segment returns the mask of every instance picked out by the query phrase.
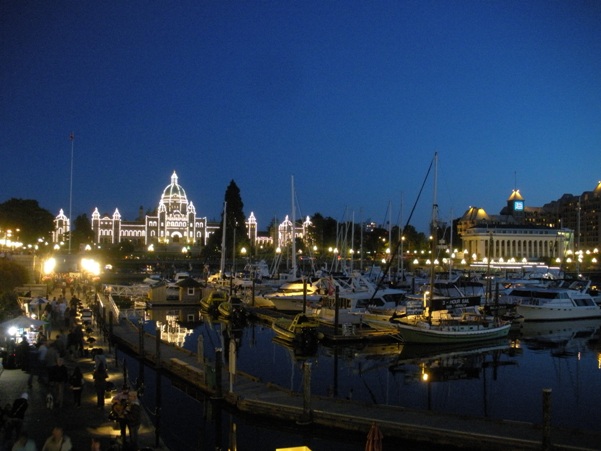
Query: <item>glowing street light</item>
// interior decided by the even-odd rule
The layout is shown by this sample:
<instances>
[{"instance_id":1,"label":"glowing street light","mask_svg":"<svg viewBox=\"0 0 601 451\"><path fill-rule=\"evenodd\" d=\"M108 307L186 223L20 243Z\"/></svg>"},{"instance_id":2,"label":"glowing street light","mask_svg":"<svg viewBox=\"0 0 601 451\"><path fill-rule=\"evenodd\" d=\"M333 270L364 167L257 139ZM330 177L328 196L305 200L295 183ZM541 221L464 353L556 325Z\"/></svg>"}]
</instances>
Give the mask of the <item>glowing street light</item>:
<instances>
[{"instance_id":1,"label":"glowing street light","mask_svg":"<svg viewBox=\"0 0 601 451\"><path fill-rule=\"evenodd\" d=\"M44 261L43 268L44 275L48 275L53 273L55 269L56 265L56 259L52 257Z\"/></svg>"}]
</instances>

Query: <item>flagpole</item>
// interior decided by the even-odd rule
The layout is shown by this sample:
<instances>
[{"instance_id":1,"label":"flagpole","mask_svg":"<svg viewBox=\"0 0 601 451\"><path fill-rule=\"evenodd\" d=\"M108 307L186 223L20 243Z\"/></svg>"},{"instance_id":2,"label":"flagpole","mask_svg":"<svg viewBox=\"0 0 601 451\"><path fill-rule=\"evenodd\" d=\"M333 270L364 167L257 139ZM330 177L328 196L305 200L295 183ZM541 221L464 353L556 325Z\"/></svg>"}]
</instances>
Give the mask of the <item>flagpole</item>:
<instances>
[{"instance_id":1,"label":"flagpole","mask_svg":"<svg viewBox=\"0 0 601 451\"><path fill-rule=\"evenodd\" d=\"M74 146L74 134L72 131L70 135L71 147L70 173L70 180L69 203L69 235L68 254L71 254L72 232L72 199L73 177L73 168Z\"/></svg>"}]
</instances>

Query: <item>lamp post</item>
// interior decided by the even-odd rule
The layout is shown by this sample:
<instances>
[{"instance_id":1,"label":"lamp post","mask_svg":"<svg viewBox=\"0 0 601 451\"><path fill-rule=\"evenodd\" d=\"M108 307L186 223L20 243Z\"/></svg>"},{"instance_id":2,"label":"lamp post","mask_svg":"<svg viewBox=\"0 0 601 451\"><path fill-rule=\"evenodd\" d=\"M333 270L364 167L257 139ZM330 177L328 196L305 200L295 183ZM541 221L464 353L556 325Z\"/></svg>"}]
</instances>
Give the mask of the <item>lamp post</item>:
<instances>
[{"instance_id":1,"label":"lamp post","mask_svg":"<svg viewBox=\"0 0 601 451\"><path fill-rule=\"evenodd\" d=\"M72 200L73 178L73 168L74 146L74 134L72 131L70 135L71 147L70 173L70 179L69 202L69 237L68 254L71 254L72 232L71 221L72 223Z\"/></svg>"}]
</instances>

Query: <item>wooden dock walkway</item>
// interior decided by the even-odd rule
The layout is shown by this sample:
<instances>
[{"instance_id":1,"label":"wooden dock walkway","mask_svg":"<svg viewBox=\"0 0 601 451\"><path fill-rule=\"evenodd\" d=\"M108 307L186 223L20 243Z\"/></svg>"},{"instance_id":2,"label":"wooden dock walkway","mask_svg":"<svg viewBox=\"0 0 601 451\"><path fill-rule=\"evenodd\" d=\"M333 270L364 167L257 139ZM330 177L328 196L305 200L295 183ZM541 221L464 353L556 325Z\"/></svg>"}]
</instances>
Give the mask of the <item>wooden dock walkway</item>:
<instances>
[{"instance_id":1,"label":"wooden dock walkway","mask_svg":"<svg viewBox=\"0 0 601 451\"><path fill-rule=\"evenodd\" d=\"M124 348L139 356L142 350L144 361L152 365L160 364L163 372L171 375L210 396L219 398L244 413L271 417L300 424L309 423L367 434L374 421L386 437L467 449L511 450L601 450L601 433L553 428L544 441L542 425L439 413L430 411L378 405L330 397L312 396L308 397L274 385L263 382L249 375L237 373L232 382L225 366L222 369L221 385L216 383L216 368L213 362L199 361L197 355L163 341L159 346L160 361L157 361L157 339L153 336L144 333L142 344L137 327L124 318L112 326L112 340L120 349Z\"/></svg>"}]
</instances>

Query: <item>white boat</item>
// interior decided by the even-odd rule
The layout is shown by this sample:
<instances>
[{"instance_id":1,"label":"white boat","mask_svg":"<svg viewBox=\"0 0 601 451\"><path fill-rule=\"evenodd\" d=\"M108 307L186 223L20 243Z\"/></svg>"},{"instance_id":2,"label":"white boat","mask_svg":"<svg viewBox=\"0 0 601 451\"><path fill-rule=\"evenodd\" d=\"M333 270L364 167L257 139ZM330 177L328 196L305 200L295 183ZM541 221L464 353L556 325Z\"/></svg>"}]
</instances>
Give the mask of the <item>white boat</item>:
<instances>
[{"instance_id":1,"label":"white boat","mask_svg":"<svg viewBox=\"0 0 601 451\"><path fill-rule=\"evenodd\" d=\"M312 279L299 279L282 284L276 291L269 293L265 293L261 296L272 302L276 310L291 312L299 312L306 311L307 307L312 309L327 296L333 297L336 291L340 293L356 293L360 292L367 293L368 289L364 284L365 282L358 274L348 280L338 279L329 276ZM371 287L371 294L375 288Z\"/></svg>"},{"instance_id":2,"label":"white boat","mask_svg":"<svg viewBox=\"0 0 601 451\"><path fill-rule=\"evenodd\" d=\"M505 301L516 305L516 313L526 321L544 321L567 320L591 318L597 318L601 317L601 309L592 296L587 292L568 288L558 287L551 288L537 287L530 287L516 288L509 293Z\"/></svg>"},{"instance_id":3,"label":"white boat","mask_svg":"<svg viewBox=\"0 0 601 451\"><path fill-rule=\"evenodd\" d=\"M272 303L274 309L287 312L299 312L306 311L308 305L310 307L322 300L322 295L318 294L318 287L309 281L306 282L306 295L304 291L305 282L302 280L297 280L285 283L275 292L262 294L262 297Z\"/></svg>"},{"instance_id":4,"label":"white boat","mask_svg":"<svg viewBox=\"0 0 601 451\"><path fill-rule=\"evenodd\" d=\"M338 324L359 324L364 322L364 317L373 315L390 317L395 310L402 304L406 296L406 291L401 289L383 288L382 289L357 292L346 292L338 294L338 304L336 301L336 296L327 296L322 299L321 304L313 309L312 314L320 321L333 325L336 321L336 314L338 319Z\"/></svg>"},{"instance_id":5,"label":"white boat","mask_svg":"<svg viewBox=\"0 0 601 451\"><path fill-rule=\"evenodd\" d=\"M453 344L474 342L506 337L512 324L494 317L486 316L474 311L463 312L459 316L446 311L433 312L431 317L424 315L416 315L405 317L394 317L390 319L390 323L398 332L405 343L440 344Z\"/></svg>"}]
</instances>

